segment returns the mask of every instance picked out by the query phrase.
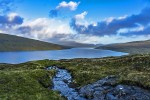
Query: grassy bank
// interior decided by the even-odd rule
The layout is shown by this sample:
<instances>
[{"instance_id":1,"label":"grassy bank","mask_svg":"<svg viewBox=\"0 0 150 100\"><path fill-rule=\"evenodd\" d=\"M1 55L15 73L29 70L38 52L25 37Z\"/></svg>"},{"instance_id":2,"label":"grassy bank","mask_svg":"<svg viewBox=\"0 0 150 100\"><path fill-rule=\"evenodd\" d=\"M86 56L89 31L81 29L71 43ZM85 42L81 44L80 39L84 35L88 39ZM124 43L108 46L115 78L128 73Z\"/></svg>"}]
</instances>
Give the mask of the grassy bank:
<instances>
[{"instance_id":1,"label":"grassy bank","mask_svg":"<svg viewBox=\"0 0 150 100\"><path fill-rule=\"evenodd\" d=\"M23 64L14 65L6 64L1 64L0 67L0 99L3 100L63 100L63 99L59 94L58 92L53 91L47 88L52 86L52 82L51 80L55 73L55 71L46 71L42 65L42 64L40 65L32 63L25 63Z\"/></svg>"}]
</instances>

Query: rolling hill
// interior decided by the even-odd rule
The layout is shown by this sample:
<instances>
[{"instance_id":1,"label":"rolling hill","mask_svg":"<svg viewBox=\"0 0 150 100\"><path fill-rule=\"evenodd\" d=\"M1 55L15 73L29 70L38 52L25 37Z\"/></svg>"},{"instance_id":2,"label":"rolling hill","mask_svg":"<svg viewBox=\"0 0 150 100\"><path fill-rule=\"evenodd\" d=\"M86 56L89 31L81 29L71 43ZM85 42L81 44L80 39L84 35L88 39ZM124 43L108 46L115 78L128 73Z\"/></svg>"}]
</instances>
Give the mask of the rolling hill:
<instances>
[{"instance_id":1,"label":"rolling hill","mask_svg":"<svg viewBox=\"0 0 150 100\"><path fill-rule=\"evenodd\" d=\"M126 52L132 54L141 54L150 53L150 40L145 40L147 41L138 41L125 43L113 44L101 46L96 48L97 49L105 49L117 51Z\"/></svg>"},{"instance_id":2,"label":"rolling hill","mask_svg":"<svg viewBox=\"0 0 150 100\"><path fill-rule=\"evenodd\" d=\"M20 37L12 35L4 34L0 33L0 51L27 51L42 50L57 50L69 48L69 47L59 45L51 43L39 41L40 40L35 40L22 37Z\"/></svg>"}]
</instances>

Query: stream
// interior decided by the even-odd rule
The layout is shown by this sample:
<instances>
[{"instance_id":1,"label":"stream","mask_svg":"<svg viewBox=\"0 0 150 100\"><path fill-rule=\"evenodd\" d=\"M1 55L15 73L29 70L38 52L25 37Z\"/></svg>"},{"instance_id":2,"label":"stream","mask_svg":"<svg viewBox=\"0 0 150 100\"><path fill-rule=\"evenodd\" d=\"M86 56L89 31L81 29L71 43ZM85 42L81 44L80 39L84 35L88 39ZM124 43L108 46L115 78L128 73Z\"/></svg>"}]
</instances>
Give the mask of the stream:
<instances>
[{"instance_id":1,"label":"stream","mask_svg":"<svg viewBox=\"0 0 150 100\"><path fill-rule=\"evenodd\" d=\"M48 67L48 71L49 70L55 69L57 72L55 76L53 77L53 81L52 79L54 85L52 89L55 90L60 91L61 95L64 96L69 100L87 100L85 98L81 97L75 88L68 87L70 86L68 85L72 82L72 78L71 75L68 71L64 69L60 69L55 66L51 66L53 67Z\"/></svg>"},{"instance_id":2,"label":"stream","mask_svg":"<svg viewBox=\"0 0 150 100\"><path fill-rule=\"evenodd\" d=\"M53 86L52 90L54 90L59 91L61 95L67 98L67 100L150 100L150 91L148 90L143 89L139 87L126 85L121 84L115 85L116 84L117 84L118 77L111 75L113 76L108 76L91 84L86 85L81 88L77 91L75 88L69 87L69 85L72 81L72 79L71 75L67 70L63 69L61 69L55 66L50 66L52 67L48 67L47 70L51 70L53 69L57 71L56 75L54 76L52 82L53 80ZM87 98L84 98L85 97Z\"/></svg>"}]
</instances>

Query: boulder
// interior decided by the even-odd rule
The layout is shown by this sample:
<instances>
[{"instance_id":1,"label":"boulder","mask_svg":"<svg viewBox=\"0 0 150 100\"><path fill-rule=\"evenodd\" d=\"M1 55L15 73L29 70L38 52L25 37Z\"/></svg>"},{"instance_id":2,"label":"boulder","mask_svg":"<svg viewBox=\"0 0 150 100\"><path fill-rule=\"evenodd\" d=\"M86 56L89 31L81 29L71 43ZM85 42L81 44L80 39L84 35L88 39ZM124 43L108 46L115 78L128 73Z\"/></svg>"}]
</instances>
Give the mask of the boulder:
<instances>
[{"instance_id":1,"label":"boulder","mask_svg":"<svg viewBox=\"0 0 150 100\"><path fill-rule=\"evenodd\" d=\"M150 100L150 92L147 90L145 90L139 87L134 86L124 85L121 84L117 85L117 79L118 81L117 77L113 76L109 76L109 77L104 78L92 84L89 84L83 87L79 90L80 95L88 99L89 100Z\"/></svg>"}]
</instances>

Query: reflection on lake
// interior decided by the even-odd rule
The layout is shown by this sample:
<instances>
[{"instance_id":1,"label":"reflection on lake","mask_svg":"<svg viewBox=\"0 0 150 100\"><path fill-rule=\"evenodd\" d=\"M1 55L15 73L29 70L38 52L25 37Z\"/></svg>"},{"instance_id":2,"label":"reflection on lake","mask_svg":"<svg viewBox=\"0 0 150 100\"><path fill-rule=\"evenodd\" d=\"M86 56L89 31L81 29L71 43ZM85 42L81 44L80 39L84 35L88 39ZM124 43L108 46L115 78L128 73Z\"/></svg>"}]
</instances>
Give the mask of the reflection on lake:
<instances>
[{"instance_id":1,"label":"reflection on lake","mask_svg":"<svg viewBox=\"0 0 150 100\"><path fill-rule=\"evenodd\" d=\"M25 62L35 60L49 59L54 60L64 59L81 58L97 58L111 56L117 56L126 55L127 53L118 52L107 50L103 50L87 48L71 48L73 49L59 50L42 51L31 51L15 52L0 52L0 63L13 63L13 64Z\"/></svg>"}]
</instances>

